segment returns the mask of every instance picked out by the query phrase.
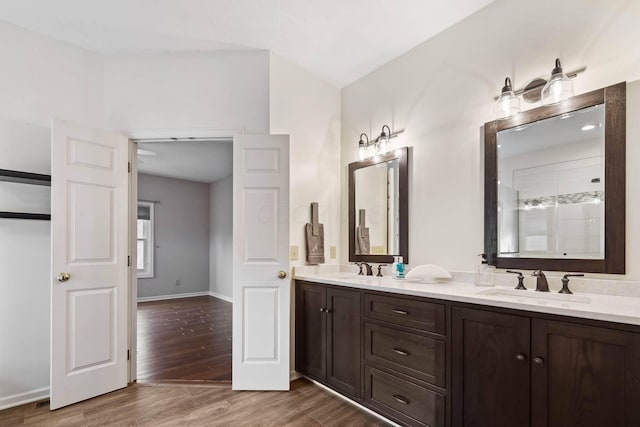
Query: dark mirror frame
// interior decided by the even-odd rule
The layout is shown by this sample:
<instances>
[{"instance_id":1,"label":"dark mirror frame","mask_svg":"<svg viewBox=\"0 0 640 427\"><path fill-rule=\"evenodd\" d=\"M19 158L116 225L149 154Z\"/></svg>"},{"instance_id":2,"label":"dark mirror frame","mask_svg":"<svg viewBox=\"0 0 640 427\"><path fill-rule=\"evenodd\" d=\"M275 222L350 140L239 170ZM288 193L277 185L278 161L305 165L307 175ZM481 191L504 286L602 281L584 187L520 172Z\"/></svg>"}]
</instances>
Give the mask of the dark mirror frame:
<instances>
[{"instance_id":1,"label":"dark mirror frame","mask_svg":"<svg viewBox=\"0 0 640 427\"><path fill-rule=\"evenodd\" d=\"M364 262L385 263L389 264L394 262L393 255L355 255L355 229L356 225L355 198L355 171L359 169L378 164L387 162L395 159L399 159L399 223L400 253L396 255L402 256L405 264L409 264L408 235L408 159L409 150L407 146L402 148L396 149L387 154L375 156L369 159L350 163L348 167L349 202L348 206L349 226L349 262Z\"/></svg>"},{"instance_id":2,"label":"dark mirror frame","mask_svg":"<svg viewBox=\"0 0 640 427\"><path fill-rule=\"evenodd\" d=\"M621 274L625 274L625 238L626 132L626 81L614 85L573 97L557 104L535 108L521 113L510 119L488 122L484 126L485 171L484 204L484 244L488 262L498 268L513 269L566 271ZM510 258L497 256L498 201L497 170L497 135L499 131L534 122L589 107L605 103L605 259Z\"/></svg>"}]
</instances>

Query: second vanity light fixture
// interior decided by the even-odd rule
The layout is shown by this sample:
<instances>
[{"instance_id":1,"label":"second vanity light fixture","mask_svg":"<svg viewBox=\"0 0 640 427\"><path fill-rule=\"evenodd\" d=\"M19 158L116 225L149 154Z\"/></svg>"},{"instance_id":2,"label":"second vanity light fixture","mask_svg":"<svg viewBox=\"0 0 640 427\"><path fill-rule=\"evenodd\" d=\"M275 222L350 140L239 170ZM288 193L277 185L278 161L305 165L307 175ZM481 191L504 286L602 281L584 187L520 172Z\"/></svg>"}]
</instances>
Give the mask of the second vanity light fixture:
<instances>
[{"instance_id":1,"label":"second vanity light fixture","mask_svg":"<svg viewBox=\"0 0 640 427\"><path fill-rule=\"evenodd\" d=\"M386 124L382 126L381 134L373 140L370 140L366 133L361 133L358 143L358 155L361 160L377 155L387 153L393 149L391 139L397 137L400 133L404 132L404 129L392 132L389 126Z\"/></svg>"},{"instance_id":2,"label":"second vanity light fixture","mask_svg":"<svg viewBox=\"0 0 640 427\"><path fill-rule=\"evenodd\" d=\"M496 103L494 108L494 112L497 119L505 119L516 116L520 111L520 100L517 96L521 95L524 100L531 103L541 101L543 105L551 105L562 101L574 95L572 79L585 70L585 67L565 74L563 71L560 59L557 58L549 80L537 78L532 81L525 87L514 91L509 77L505 78L505 83L500 96L496 98Z\"/></svg>"}]
</instances>

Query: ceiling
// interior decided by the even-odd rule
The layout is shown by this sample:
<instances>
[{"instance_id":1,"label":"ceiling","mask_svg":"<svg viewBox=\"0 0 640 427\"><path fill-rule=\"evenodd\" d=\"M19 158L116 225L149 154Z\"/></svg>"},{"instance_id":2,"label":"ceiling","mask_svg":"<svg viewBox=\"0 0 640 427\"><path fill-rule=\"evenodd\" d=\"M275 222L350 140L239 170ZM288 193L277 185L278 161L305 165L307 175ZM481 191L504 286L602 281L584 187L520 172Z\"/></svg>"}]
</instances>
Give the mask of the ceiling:
<instances>
[{"instance_id":1,"label":"ceiling","mask_svg":"<svg viewBox=\"0 0 640 427\"><path fill-rule=\"evenodd\" d=\"M232 142L229 140L209 142L205 141L189 142L138 142L138 171L142 173L205 183L211 183L232 174L233 148Z\"/></svg>"},{"instance_id":2,"label":"ceiling","mask_svg":"<svg viewBox=\"0 0 640 427\"><path fill-rule=\"evenodd\" d=\"M1 0L0 5L0 19L48 36L106 55L115 54L252 49L270 50L313 72L339 87L345 86L409 50L487 5L495 0L222 0L120 0L98 1L76 0Z\"/></svg>"}]
</instances>

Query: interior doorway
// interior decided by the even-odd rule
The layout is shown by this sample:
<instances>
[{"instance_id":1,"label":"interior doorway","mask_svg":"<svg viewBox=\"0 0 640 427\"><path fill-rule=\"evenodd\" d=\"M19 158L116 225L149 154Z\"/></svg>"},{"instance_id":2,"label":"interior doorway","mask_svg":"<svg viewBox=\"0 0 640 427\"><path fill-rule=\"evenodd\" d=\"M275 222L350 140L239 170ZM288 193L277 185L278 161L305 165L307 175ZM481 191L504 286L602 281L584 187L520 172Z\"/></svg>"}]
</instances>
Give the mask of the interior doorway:
<instances>
[{"instance_id":1,"label":"interior doorway","mask_svg":"<svg viewBox=\"0 0 640 427\"><path fill-rule=\"evenodd\" d=\"M138 381L147 383L170 382L231 383L232 359L232 288L233 147L232 138L148 139L137 140L137 210L135 251L137 276L136 327L136 376Z\"/></svg>"}]
</instances>

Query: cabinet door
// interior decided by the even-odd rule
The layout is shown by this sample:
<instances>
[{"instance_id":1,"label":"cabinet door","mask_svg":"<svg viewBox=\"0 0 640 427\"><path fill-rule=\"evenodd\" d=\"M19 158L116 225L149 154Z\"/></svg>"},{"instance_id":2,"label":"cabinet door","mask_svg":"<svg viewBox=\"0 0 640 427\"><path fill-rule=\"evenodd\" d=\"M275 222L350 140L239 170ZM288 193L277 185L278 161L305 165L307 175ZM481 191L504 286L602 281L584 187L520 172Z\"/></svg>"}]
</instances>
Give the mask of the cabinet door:
<instances>
[{"instance_id":1,"label":"cabinet door","mask_svg":"<svg viewBox=\"0 0 640 427\"><path fill-rule=\"evenodd\" d=\"M534 319L532 331L532 427L543 427L640 426L640 338L638 334L602 328L551 321Z\"/></svg>"},{"instance_id":2,"label":"cabinet door","mask_svg":"<svg viewBox=\"0 0 640 427\"><path fill-rule=\"evenodd\" d=\"M529 360L530 338L530 318L455 307L452 312L452 408L452 418L454 426L520 427L529 426L530 406L530 367Z\"/></svg>"},{"instance_id":3,"label":"cabinet door","mask_svg":"<svg viewBox=\"0 0 640 427\"><path fill-rule=\"evenodd\" d=\"M341 289L327 288L327 325L328 329L327 340L327 383L338 391L355 398L361 398L361 301L361 292Z\"/></svg>"},{"instance_id":4,"label":"cabinet door","mask_svg":"<svg viewBox=\"0 0 640 427\"><path fill-rule=\"evenodd\" d=\"M296 282L296 345L296 370L304 374L321 381L326 381L326 316L324 310L326 306L326 287L303 282Z\"/></svg>"}]
</instances>

